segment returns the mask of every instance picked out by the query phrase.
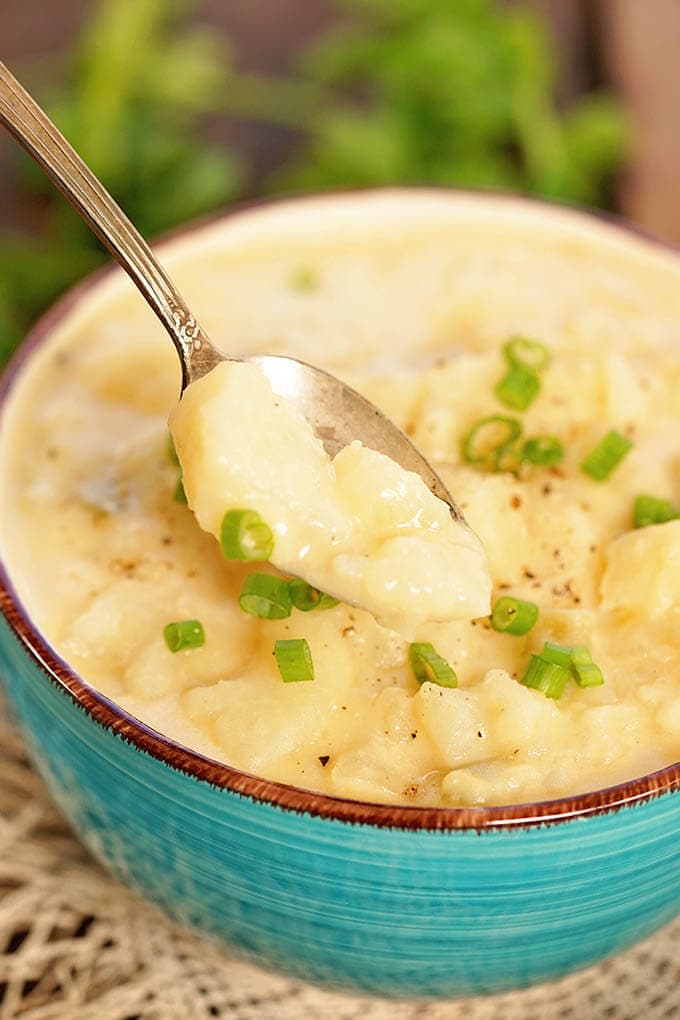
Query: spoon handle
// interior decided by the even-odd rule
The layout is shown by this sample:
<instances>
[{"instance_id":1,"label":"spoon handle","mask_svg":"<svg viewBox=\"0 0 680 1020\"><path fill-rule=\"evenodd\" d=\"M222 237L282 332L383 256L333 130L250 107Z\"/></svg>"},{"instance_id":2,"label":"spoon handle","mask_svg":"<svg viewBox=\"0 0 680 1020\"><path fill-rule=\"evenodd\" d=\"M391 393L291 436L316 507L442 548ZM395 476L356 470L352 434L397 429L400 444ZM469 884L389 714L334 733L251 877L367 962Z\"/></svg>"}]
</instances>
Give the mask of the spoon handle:
<instances>
[{"instance_id":1,"label":"spoon handle","mask_svg":"<svg viewBox=\"0 0 680 1020\"><path fill-rule=\"evenodd\" d=\"M182 368L182 389L222 359L153 254L149 246L106 190L44 112L0 60L0 121L24 149L40 166L133 280L168 332L178 352Z\"/></svg>"}]
</instances>

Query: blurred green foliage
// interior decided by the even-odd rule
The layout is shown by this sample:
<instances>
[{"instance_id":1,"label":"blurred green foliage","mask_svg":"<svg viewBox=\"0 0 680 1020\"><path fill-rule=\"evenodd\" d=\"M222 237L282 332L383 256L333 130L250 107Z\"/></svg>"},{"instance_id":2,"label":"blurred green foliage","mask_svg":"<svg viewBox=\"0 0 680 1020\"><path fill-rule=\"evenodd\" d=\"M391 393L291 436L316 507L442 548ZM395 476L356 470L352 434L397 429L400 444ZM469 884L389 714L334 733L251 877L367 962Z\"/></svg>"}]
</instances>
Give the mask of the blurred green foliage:
<instances>
[{"instance_id":1,"label":"blurred green foliage","mask_svg":"<svg viewBox=\"0 0 680 1020\"><path fill-rule=\"evenodd\" d=\"M619 165L625 141L625 127L620 109L605 95L586 96L563 115L555 108L555 83L558 55L541 19L527 8L507 6L488 0L339 0L349 20L310 48L302 62L305 77L328 88L327 101L293 167L281 176L286 184L302 188L393 183L423 183L515 189L582 203L599 204L605 200L613 169Z\"/></svg>"},{"instance_id":2,"label":"blurred green foliage","mask_svg":"<svg viewBox=\"0 0 680 1020\"><path fill-rule=\"evenodd\" d=\"M100 0L60 73L58 86L39 90L41 102L63 132L145 235L151 236L227 202L239 191L241 176L233 155L200 139L201 116L220 107L229 74L229 58L223 41L208 29L186 25L187 4L169 0ZM56 192L52 184L28 158L21 156L21 183L26 200L47 208L47 221L41 238L0 235L0 359L8 354L33 317L70 284L105 259L105 253L92 233Z\"/></svg>"},{"instance_id":3,"label":"blurred green foliage","mask_svg":"<svg viewBox=\"0 0 680 1020\"><path fill-rule=\"evenodd\" d=\"M565 113L557 110L554 95L558 56L539 16L520 6L508 6L489 0L337 0L342 22L301 54L298 71L284 80L234 72L226 38L188 21L191 0L99 0L53 86L35 90L53 118L145 235L151 236L246 193L246 180L234 155L201 139L202 119L209 113L231 114L291 126L300 133L300 144L287 164L268 183L269 190L411 183L507 188L588 204L606 203L611 178L625 151L625 127L621 110L605 95L583 97ZM26 199L47 208L47 225L40 240L0 235L0 362L38 312L62 290L104 258L98 242L26 157L21 178Z\"/></svg>"}]
</instances>

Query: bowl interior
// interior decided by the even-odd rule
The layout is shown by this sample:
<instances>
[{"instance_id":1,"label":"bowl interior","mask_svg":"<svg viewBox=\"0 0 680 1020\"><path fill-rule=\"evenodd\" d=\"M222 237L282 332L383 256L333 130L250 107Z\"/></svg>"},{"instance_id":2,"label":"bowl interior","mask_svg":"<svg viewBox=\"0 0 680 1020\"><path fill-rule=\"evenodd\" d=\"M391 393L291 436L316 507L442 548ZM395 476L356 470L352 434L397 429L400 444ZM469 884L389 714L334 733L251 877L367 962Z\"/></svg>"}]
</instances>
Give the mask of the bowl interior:
<instances>
[{"instance_id":1,"label":"bowl interior","mask_svg":"<svg viewBox=\"0 0 680 1020\"><path fill-rule=\"evenodd\" d=\"M353 381L358 350L364 373L433 362L461 341L481 349L497 336L523 331L538 335L562 331L584 347L596 336L617 337L617 342L639 344L649 335L662 345L676 334L680 258L667 249L585 214L522 199L441 192L400 190L302 199L237 211L213 223L192 228L160 247L162 259L205 328L219 346L232 355L257 351L293 354ZM534 825L612 809L680 787L680 763L626 784L579 796L530 804L483 808L427 808L366 803L331 797L262 779L224 765L164 737L84 682L56 653L34 622L43 610L22 588L21 577L27 551L6 503L0 509L0 607L28 649L44 665L51 680L62 685L99 723L115 728L142 749L199 778L291 809L364 823L405 828L485 828ZM102 372L116 357L116 338L124 333L145 338L134 376L153 406L170 407L180 384L176 357L161 329L122 272L114 268L75 290L39 323L4 376L0 398L0 489L14 455L8 439L19 411L22 376L52 359L65 358L69 343L84 344L93 357L106 349ZM281 279L311 266L327 283L325 290L336 314L326 317L315 334L306 328L306 309L291 310L281 292ZM276 300L255 302L249 280L255 265L263 293L276 294ZM347 298L356 289L362 290L364 315L359 326ZM374 270L376 248L386 268L384 283ZM399 301L399 330L394 329L394 300ZM489 302L489 280L494 284L494 301Z\"/></svg>"}]
</instances>

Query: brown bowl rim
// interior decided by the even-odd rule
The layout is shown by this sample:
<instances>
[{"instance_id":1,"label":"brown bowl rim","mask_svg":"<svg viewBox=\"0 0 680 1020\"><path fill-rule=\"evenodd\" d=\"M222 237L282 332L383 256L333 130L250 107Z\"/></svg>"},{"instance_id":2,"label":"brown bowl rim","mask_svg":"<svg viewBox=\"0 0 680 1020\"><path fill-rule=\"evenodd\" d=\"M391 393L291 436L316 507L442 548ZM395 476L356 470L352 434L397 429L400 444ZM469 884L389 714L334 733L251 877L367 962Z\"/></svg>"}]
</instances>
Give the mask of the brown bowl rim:
<instances>
[{"instance_id":1,"label":"brown bowl rim","mask_svg":"<svg viewBox=\"0 0 680 1020\"><path fill-rule=\"evenodd\" d=\"M0 560L0 609L12 631L50 682L98 724L131 745L173 769L219 789L225 789L246 798L300 814L378 828L431 831L483 831L538 827L611 812L680 790L680 762L628 782L569 797L519 804L479 807L429 807L368 802L336 797L259 777L206 757L159 733L111 701L81 678L40 634L13 587L4 564ZM623 235L637 237L671 254L674 248L611 215L571 205L508 192L430 187L413 188L348 189L243 202L183 226L163 236L155 246L161 248L169 242L194 234L208 225L249 213L261 207L362 193L409 192L438 192L537 205L544 208L568 210L578 217L603 221ZM86 295L119 269L114 262L92 273L69 290L37 320L0 376L0 428L3 407L9 394L35 349L48 338L51 332Z\"/></svg>"}]
</instances>

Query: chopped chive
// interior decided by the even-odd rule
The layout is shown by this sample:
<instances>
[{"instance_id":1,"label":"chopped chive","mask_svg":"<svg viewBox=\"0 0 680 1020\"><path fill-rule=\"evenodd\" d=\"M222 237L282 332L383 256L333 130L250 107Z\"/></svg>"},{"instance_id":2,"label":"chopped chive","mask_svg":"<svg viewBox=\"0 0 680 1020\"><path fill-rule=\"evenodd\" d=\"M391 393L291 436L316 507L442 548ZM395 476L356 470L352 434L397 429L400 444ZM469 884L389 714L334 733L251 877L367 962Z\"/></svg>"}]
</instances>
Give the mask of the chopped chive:
<instances>
[{"instance_id":1,"label":"chopped chive","mask_svg":"<svg viewBox=\"0 0 680 1020\"><path fill-rule=\"evenodd\" d=\"M274 654L281 677L285 683L314 681L314 670L312 657L308 642L304 639L284 639L275 641Z\"/></svg>"},{"instance_id":2,"label":"chopped chive","mask_svg":"<svg viewBox=\"0 0 680 1020\"><path fill-rule=\"evenodd\" d=\"M573 650L571 647L563 646L553 642L546 641L540 655L544 660L558 665L568 670L572 667L572 654Z\"/></svg>"},{"instance_id":3,"label":"chopped chive","mask_svg":"<svg viewBox=\"0 0 680 1020\"><path fill-rule=\"evenodd\" d=\"M571 675L571 671L556 663L548 660L539 655L531 655L526 671L520 681L524 686L541 691L545 696L556 700L560 698Z\"/></svg>"},{"instance_id":4,"label":"chopped chive","mask_svg":"<svg viewBox=\"0 0 680 1020\"><path fill-rule=\"evenodd\" d=\"M174 501L179 504L187 504L187 499L184 487L182 474L181 473L178 479L174 490L173 497Z\"/></svg>"},{"instance_id":5,"label":"chopped chive","mask_svg":"<svg viewBox=\"0 0 680 1020\"><path fill-rule=\"evenodd\" d=\"M409 645L409 663L416 679L421 684L427 681L443 687L453 688L457 687L457 677L454 671L444 658L437 653L430 642L416 642Z\"/></svg>"},{"instance_id":6,"label":"chopped chive","mask_svg":"<svg viewBox=\"0 0 680 1020\"><path fill-rule=\"evenodd\" d=\"M582 688L600 686L604 684L604 677L599 667L593 663L591 654L587 647L583 646L576 646L571 649L571 664L574 677L578 685Z\"/></svg>"},{"instance_id":7,"label":"chopped chive","mask_svg":"<svg viewBox=\"0 0 680 1020\"><path fill-rule=\"evenodd\" d=\"M541 690L547 697L560 698L568 679L572 677L581 689L604 685L604 677L598 666L593 663L591 654L586 646L565 647L546 640L540 655L532 655L523 678L520 682L529 687Z\"/></svg>"},{"instance_id":8,"label":"chopped chive","mask_svg":"<svg viewBox=\"0 0 680 1020\"><path fill-rule=\"evenodd\" d=\"M590 663L574 664L572 668L576 682L582 688L587 688L604 685L604 678L602 673L598 666L591 662Z\"/></svg>"},{"instance_id":9,"label":"chopped chive","mask_svg":"<svg viewBox=\"0 0 680 1020\"><path fill-rule=\"evenodd\" d=\"M539 610L537 605L529 601L523 601L510 596L504 596L497 600L493 608L491 618L491 624L494 630L515 635L523 635L529 632L535 624L539 615Z\"/></svg>"},{"instance_id":10,"label":"chopped chive","mask_svg":"<svg viewBox=\"0 0 680 1020\"><path fill-rule=\"evenodd\" d=\"M635 498L633 511L634 525L637 528L664 523L680 518L680 511L668 500L657 498L649 495L641 494Z\"/></svg>"},{"instance_id":11,"label":"chopped chive","mask_svg":"<svg viewBox=\"0 0 680 1020\"><path fill-rule=\"evenodd\" d=\"M170 651L174 653L188 649L202 647L205 643L205 636L204 629L199 620L185 620L168 623L164 628L163 633L165 642Z\"/></svg>"},{"instance_id":12,"label":"chopped chive","mask_svg":"<svg viewBox=\"0 0 680 1020\"><path fill-rule=\"evenodd\" d=\"M337 605L339 601L332 596L317 589L301 579L294 579L289 582L288 587L293 606L299 610L304 612L329 609Z\"/></svg>"},{"instance_id":13,"label":"chopped chive","mask_svg":"<svg viewBox=\"0 0 680 1020\"><path fill-rule=\"evenodd\" d=\"M182 470L172 435L168 433L167 442L167 452L168 458L172 464L176 466L179 470L178 478L176 484L173 494L174 501L179 504L187 504L187 499L184 487Z\"/></svg>"},{"instance_id":14,"label":"chopped chive","mask_svg":"<svg viewBox=\"0 0 680 1020\"><path fill-rule=\"evenodd\" d=\"M175 445L174 440L171 434L168 434L167 439L167 452L168 458L173 465L179 466L179 459L177 454Z\"/></svg>"},{"instance_id":15,"label":"chopped chive","mask_svg":"<svg viewBox=\"0 0 680 1020\"><path fill-rule=\"evenodd\" d=\"M519 366L538 373L546 367L550 358L550 352L545 344L520 336L510 338L503 347L503 353L508 363L512 366Z\"/></svg>"},{"instance_id":16,"label":"chopped chive","mask_svg":"<svg viewBox=\"0 0 680 1020\"><path fill-rule=\"evenodd\" d=\"M273 550L274 542L272 531L256 511L247 509L236 509L225 512L222 522L220 533L220 543L223 555L228 559L251 561L264 561L269 559Z\"/></svg>"},{"instance_id":17,"label":"chopped chive","mask_svg":"<svg viewBox=\"0 0 680 1020\"><path fill-rule=\"evenodd\" d=\"M499 401L510 408L520 411L526 410L537 396L540 390L540 381L536 372L519 364L513 364L508 369L506 373L495 387L494 392Z\"/></svg>"},{"instance_id":18,"label":"chopped chive","mask_svg":"<svg viewBox=\"0 0 680 1020\"><path fill-rule=\"evenodd\" d=\"M605 481L632 447L632 442L626 437L612 429L591 451L581 464L581 469L592 478L597 481Z\"/></svg>"},{"instance_id":19,"label":"chopped chive","mask_svg":"<svg viewBox=\"0 0 680 1020\"><path fill-rule=\"evenodd\" d=\"M299 292L310 293L318 289L319 285L319 277L317 272L312 268L308 266L299 266L289 275L289 284L292 289Z\"/></svg>"},{"instance_id":20,"label":"chopped chive","mask_svg":"<svg viewBox=\"0 0 680 1020\"><path fill-rule=\"evenodd\" d=\"M561 442L555 437L548 435L541 435L524 441L521 453L522 460L538 465L549 466L559 463L564 457L564 448Z\"/></svg>"},{"instance_id":21,"label":"chopped chive","mask_svg":"<svg viewBox=\"0 0 680 1020\"><path fill-rule=\"evenodd\" d=\"M570 656L571 664L575 665L592 664L592 657L589 649L585 646L579 645L581 646L574 646L568 649ZM560 648L563 646L555 646Z\"/></svg>"},{"instance_id":22,"label":"chopped chive","mask_svg":"<svg viewBox=\"0 0 680 1020\"><path fill-rule=\"evenodd\" d=\"M241 609L250 614L263 619L282 619L290 616L292 607L291 597L288 581L271 574L257 573L251 573L245 578L238 602Z\"/></svg>"},{"instance_id":23,"label":"chopped chive","mask_svg":"<svg viewBox=\"0 0 680 1020\"><path fill-rule=\"evenodd\" d=\"M469 463L478 464L497 470L497 464L499 459L511 446L520 435L522 430L522 425L517 419L500 415L492 415L477 421L463 439L461 445L462 458Z\"/></svg>"},{"instance_id":24,"label":"chopped chive","mask_svg":"<svg viewBox=\"0 0 680 1020\"><path fill-rule=\"evenodd\" d=\"M516 443L510 443L495 453L492 460L494 472L503 473L511 473L517 475L522 465L522 454L520 444Z\"/></svg>"}]
</instances>

